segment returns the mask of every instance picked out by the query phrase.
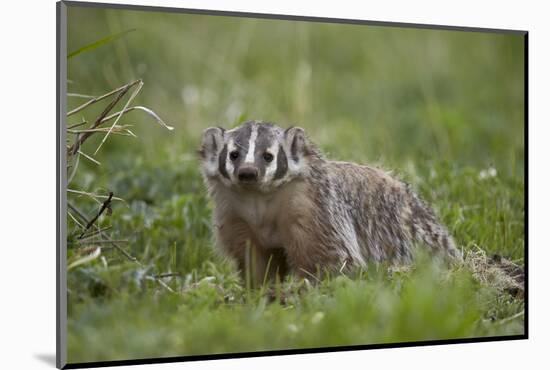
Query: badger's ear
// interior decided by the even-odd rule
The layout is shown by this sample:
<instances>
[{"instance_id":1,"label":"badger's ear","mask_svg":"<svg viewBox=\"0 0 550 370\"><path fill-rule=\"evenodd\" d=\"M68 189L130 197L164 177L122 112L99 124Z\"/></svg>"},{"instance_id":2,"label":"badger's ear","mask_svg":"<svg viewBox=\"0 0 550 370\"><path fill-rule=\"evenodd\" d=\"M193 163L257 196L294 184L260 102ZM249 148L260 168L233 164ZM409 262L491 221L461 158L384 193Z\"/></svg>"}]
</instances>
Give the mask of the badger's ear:
<instances>
[{"instance_id":1,"label":"badger's ear","mask_svg":"<svg viewBox=\"0 0 550 370\"><path fill-rule=\"evenodd\" d=\"M290 127L284 131L284 138L287 149L290 156L293 161L298 162L300 157L304 156L317 155L317 150L312 142L311 143L307 137L304 129L299 127Z\"/></svg>"},{"instance_id":2,"label":"badger's ear","mask_svg":"<svg viewBox=\"0 0 550 370\"><path fill-rule=\"evenodd\" d=\"M215 156L218 152L222 150L223 146L223 137L225 130L220 127L211 127L204 130L202 137L201 146L198 152L202 159L206 159L210 156Z\"/></svg>"}]
</instances>

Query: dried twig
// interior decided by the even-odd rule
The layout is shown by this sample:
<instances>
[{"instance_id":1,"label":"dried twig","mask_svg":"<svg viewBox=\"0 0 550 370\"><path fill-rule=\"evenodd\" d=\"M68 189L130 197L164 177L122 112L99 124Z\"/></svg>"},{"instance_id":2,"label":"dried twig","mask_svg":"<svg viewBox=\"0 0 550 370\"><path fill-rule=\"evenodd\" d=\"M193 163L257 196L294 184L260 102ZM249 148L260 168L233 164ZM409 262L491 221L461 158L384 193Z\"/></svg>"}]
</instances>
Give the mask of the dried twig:
<instances>
[{"instance_id":1,"label":"dried twig","mask_svg":"<svg viewBox=\"0 0 550 370\"><path fill-rule=\"evenodd\" d=\"M68 207L76 214L88 225L89 221L82 211L81 211L75 206L68 202ZM112 243L113 246L122 253L125 257L129 259L130 261L135 262L142 266L135 257L132 256L116 243ZM103 236L106 240L111 240L105 233L100 231L99 235ZM94 226L98 229L100 228L96 225Z\"/></svg>"},{"instance_id":2,"label":"dried twig","mask_svg":"<svg viewBox=\"0 0 550 370\"><path fill-rule=\"evenodd\" d=\"M143 82L140 80L138 80L139 82L136 89L134 91L130 97L127 101L123 108L119 113L114 122L111 126L109 130L103 138L96 150L95 149L94 155L96 154L105 142L117 123L124 113L124 110L128 108L129 105L138 94L143 86ZM99 125L104 117L102 117L98 124Z\"/></svg>"},{"instance_id":3,"label":"dried twig","mask_svg":"<svg viewBox=\"0 0 550 370\"><path fill-rule=\"evenodd\" d=\"M101 195L73 189L68 188L66 192L87 196L93 199L98 203L101 204L101 202L97 199L106 199L110 197L107 195ZM115 197L113 195L112 200L120 201L124 202L123 198Z\"/></svg>"},{"instance_id":4,"label":"dried twig","mask_svg":"<svg viewBox=\"0 0 550 370\"><path fill-rule=\"evenodd\" d=\"M84 125L86 121L68 126L68 132L76 135L73 144L67 147L67 158L77 155L68 183L76 172L80 155L99 164L93 157L87 155L80 150L83 143L92 135L98 132L107 132L94 154L96 154L107 139L110 134L127 134L131 136L136 135L124 125L117 127L117 123L124 114L132 110L141 110L154 117L156 121L171 131L173 127L166 125L156 113L149 109L141 106L129 107L134 98L138 95L143 85L143 81L138 79L98 97L94 97L67 113L67 117L71 116L102 100L113 97L91 126L83 130L75 130L75 128ZM129 260L135 263L142 268L145 268L137 259L123 249L118 243L127 241L110 239L104 232L107 228L102 229L95 223L104 211L108 209L112 200L123 200L114 196L111 191L94 218L90 220L77 208L68 201L69 215L84 230L78 238L83 241L97 235L101 240L92 242L108 244L115 248ZM111 111L133 86L137 87L125 104L122 110L113 114L109 115ZM89 196L97 202L101 204L98 198L106 197L67 188L68 192ZM174 293L173 289L156 276L150 276L168 291ZM108 129L98 127L114 118L114 122ZM89 257L77 261L78 264L86 262ZM82 226L75 216L81 219L86 226ZM81 94L70 94L76 97L85 97ZM77 266L74 262L70 268ZM93 226L96 230L90 231ZM72 167L68 166L67 171ZM100 251L99 246L96 251Z\"/></svg>"},{"instance_id":5,"label":"dried twig","mask_svg":"<svg viewBox=\"0 0 550 370\"><path fill-rule=\"evenodd\" d=\"M110 120L115 119L113 125L106 129L106 133L93 155L95 155L105 142L110 134L115 133L124 135L122 131L131 136L136 136L128 129L117 129L117 123L124 114L133 110L140 110L145 112L154 118L162 126L169 130L173 130L174 128L166 124L155 112L148 108L141 106L137 106L129 107L130 104L139 93L143 85L143 80L136 80L99 97L91 99L68 113L67 116L73 115L95 103L119 93L115 97L98 117L92 126L84 130L72 130L77 127L83 124L74 125L68 128L70 133L76 134L77 136L74 142L68 149L68 156L75 155L84 142L92 135L97 132L105 132L105 129L100 129L97 127ZM107 115L129 90L131 87L138 85L124 106L122 110L110 115Z\"/></svg>"},{"instance_id":6,"label":"dried twig","mask_svg":"<svg viewBox=\"0 0 550 370\"><path fill-rule=\"evenodd\" d=\"M77 127L81 126L88 123L86 120L81 121L83 122L77 123L67 127L67 130L73 129Z\"/></svg>"},{"instance_id":7,"label":"dried twig","mask_svg":"<svg viewBox=\"0 0 550 370\"><path fill-rule=\"evenodd\" d=\"M88 239L93 237L97 237L97 235L108 230L112 228L112 226L108 226L103 228L96 227L96 230L90 230L90 232L82 238L80 240L83 242ZM84 227L83 225L82 227Z\"/></svg>"},{"instance_id":8,"label":"dried twig","mask_svg":"<svg viewBox=\"0 0 550 370\"><path fill-rule=\"evenodd\" d=\"M108 198L103 202L102 206L99 211L94 218L91 219L87 224L84 230L79 237L79 239L83 237L86 232L95 222L102 214L106 209L110 209L111 199L112 201L113 196L113 192L110 192Z\"/></svg>"},{"instance_id":9,"label":"dried twig","mask_svg":"<svg viewBox=\"0 0 550 370\"><path fill-rule=\"evenodd\" d=\"M107 106L98 117L94 123L91 127L91 129L97 128L101 123L101 122L109 113L128 91L131 87L138 83L141 83L141 80L137 80L133 82L104 95L99 98L93 99L74 110L68 113L68 116L77 112L96 102L114 94L118 92L118 94ZM79 136L71 146L68 151L68 155L73 155L77 153L80 147L94 132L86 132Z\"/></svg>"},{"instance_id":10,"label":"dried twig","mask_svg":"<svg viewBox=\"0 0 550 370\"><path fill-rule=\"evenodd\" d=\"M75 114L91 105L107 98L117 93L124 91L124 93L131 87L139 83L142 80L137 80L125 85L120 87L112 91L98 97L93 97L93 98L74 109L68 112L67 115L68 117Z\"/></svg>"},{"instance_id":11,"label":"dried twig","mask_svg":"<svg viewBox=\"0 0 550 370\"><path fill-rule=\"evenodd\" d=\"M116 242L111 242L112 246L114 247L128 259L133 262L137 264L139 267L144 268L144 265L136 258L131 255L127 252ZM68 202L68 207L80 217L84 222L89 223L87 217L75 206ZM173 289L157 277L153 276L151 277L159 283L159 284L172 293L176 293ZM105 240L111 240L104 232L100 231L99 234L105 238ZM98 225L94 226L99 229Z\"/></svg>"}]
</instances>

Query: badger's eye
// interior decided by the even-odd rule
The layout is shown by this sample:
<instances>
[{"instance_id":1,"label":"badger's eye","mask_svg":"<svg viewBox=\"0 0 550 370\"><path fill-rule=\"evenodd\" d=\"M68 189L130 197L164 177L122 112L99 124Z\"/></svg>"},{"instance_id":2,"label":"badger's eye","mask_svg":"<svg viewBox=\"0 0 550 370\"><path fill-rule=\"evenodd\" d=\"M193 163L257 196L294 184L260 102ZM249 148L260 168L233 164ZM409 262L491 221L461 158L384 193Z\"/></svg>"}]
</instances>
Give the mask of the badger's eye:
<instances>
[{"instance_id":1,"label":"badger's eye","mask_svg":"<svg viewBox=\"0 0 550 370\"><path fill-rule=\"evenodd\" d=\"M229 156L232 161L235 161L239 156L239 152L235 150L235 151L230 152Z\"/></svg>"},{"instance_id":2,"label":"badger's eye","mask_svg":"<svg viewBox=\"0 0 550 370\"><path fill-rule=\"evenodd\" d=\"M271 162L274 158L272 154L268 152L265 152L263 155L264 160L267 162Z\"/></svg>"}]
</instances>

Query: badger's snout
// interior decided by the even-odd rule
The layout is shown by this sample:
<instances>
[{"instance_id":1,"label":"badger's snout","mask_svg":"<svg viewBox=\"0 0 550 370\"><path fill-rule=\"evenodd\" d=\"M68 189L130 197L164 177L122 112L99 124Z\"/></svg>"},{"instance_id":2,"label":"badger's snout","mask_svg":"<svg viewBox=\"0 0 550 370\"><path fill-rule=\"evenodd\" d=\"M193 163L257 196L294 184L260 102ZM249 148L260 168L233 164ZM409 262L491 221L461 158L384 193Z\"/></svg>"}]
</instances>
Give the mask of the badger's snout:
<instances>
[{"instance_id":1,"label":"badger's snout","mask_svg":"<svg viewBox=\"0 0 550 370\"><path fill-rule=\"evenodd\" d=\"M253 183L258 181L258 169L254 167L246 166L248 167L241 167L238 171L238 172L237 176L240 182L249 183Z\"/></svg>"}]
</instances>

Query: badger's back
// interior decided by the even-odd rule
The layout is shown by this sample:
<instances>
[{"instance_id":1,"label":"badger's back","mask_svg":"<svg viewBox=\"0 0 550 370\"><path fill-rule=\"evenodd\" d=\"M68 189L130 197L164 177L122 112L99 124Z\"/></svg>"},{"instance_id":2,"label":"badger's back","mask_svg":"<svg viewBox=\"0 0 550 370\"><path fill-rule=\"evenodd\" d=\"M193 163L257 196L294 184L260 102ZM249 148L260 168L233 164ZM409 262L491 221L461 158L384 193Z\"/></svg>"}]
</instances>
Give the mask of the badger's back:
<instances>
[{"instance_id":1,"label":"badger's back","mask_svg":"<svg viewBox=\"0 0 550 370\"><path fill-rule=\"evenodd\" d=\"M433 250L456 258L459 254L450 235L437 219L434 213L411 189L408 185L392 177L384 171L368 166L364 166L346 162L326 161L317 161L312 167L309 179L315 203L319 206L315 215L327 240L336 239L346 249L351 259L360 264L370 261L380 261L387 260L403 262L409 262L415 244L424 244Z\"/></svg>"}]
</instances>

